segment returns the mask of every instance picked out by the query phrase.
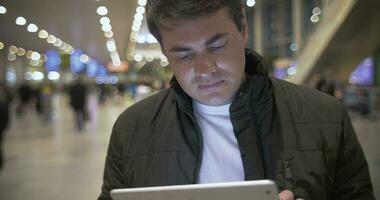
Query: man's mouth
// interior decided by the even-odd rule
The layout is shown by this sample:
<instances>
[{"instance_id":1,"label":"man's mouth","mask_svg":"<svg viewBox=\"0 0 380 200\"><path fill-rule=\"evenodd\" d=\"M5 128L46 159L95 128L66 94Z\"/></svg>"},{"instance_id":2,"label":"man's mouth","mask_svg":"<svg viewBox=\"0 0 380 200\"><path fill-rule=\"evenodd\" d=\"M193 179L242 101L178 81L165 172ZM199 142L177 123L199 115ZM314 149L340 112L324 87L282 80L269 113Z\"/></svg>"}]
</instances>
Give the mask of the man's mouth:
<instances>
[{"instance_id":1,"label":"man's mouth","mask_svg":"<svg viewBox=\"0 0 380 200\"><path fill-rule=\"evenodd\" d=\"M224 80L220 80L218 81L214 81L206 83L203 83L199 85L198 84L198 88L201 90L213 90L217 88L223 84L224 82Z\"/></svg>"}]
</instances>

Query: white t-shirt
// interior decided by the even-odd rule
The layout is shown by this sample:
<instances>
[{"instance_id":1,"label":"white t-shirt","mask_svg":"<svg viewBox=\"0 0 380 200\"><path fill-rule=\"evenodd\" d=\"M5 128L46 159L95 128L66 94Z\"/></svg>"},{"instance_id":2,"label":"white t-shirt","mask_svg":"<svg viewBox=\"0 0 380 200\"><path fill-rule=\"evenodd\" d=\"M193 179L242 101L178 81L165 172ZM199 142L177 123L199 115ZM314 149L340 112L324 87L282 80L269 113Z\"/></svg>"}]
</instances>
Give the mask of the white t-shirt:
<instances>
[{"instance_id":1,"label":"white t-shirt","mask_svg":"<svg viewBox=\"0 0 380 200\"><path fill-rule=\"evenodd\" d=\"M244 181L244 172L241 155L237 141L233 131L233 127L231 121L229 111L230 104L221 106L210 106L201 104L193 100L193 106L194 114L202 132L203 138L203 154L199 177L199 183L229 182L236 181Z\"/></svg>"}]
</instances>

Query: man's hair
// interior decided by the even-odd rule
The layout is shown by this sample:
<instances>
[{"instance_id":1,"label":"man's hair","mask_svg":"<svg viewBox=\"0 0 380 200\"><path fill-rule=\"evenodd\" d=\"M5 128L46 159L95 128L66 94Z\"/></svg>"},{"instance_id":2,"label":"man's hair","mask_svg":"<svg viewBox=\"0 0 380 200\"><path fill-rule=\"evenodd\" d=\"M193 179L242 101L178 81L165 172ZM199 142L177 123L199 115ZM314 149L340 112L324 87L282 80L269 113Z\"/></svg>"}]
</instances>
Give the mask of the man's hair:
<instances>
[{"instance_id":1,"label":"man's hair","mask_svg":"<svg viewBox=\"0 0 380 200\"><path fill-rule=\"evenodd\" d=\"M221 9L226 8L231 18L235 24L238 30L241 31L242 27L242 21L244 16L243 5L242 0L148 0L146 7L146 12L148 28L151 33L155 36L157 40L161 43L161 37L160 30L170 30L170 28L182 22L208 16L212 14Z\"/></svg>"}]
</instances>

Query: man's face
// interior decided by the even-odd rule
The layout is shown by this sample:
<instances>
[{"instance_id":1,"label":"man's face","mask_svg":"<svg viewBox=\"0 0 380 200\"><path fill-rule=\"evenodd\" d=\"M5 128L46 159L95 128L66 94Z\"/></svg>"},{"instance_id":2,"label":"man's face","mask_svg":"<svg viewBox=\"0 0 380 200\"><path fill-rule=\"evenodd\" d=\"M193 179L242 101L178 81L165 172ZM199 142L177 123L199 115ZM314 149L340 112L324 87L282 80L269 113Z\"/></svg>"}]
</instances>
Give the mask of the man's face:
<instances>
[{"instance_id":1,"label":"man's face","mask_svg":"<svg viewBox=\"0 0 380 200\"><path fill-rule=\"evenodd\" d=\"M194 19L173 27L169 30L161 30L162 48L170 63L176 78L180 85L189 96L200 103L208 105L222 105L231 103L244 79L245 57L244 50L248 37L246 20L244 18L242 32L239 31L230 17L226 9L221 9L210 16Z\"/></svg>"}]
</instances>

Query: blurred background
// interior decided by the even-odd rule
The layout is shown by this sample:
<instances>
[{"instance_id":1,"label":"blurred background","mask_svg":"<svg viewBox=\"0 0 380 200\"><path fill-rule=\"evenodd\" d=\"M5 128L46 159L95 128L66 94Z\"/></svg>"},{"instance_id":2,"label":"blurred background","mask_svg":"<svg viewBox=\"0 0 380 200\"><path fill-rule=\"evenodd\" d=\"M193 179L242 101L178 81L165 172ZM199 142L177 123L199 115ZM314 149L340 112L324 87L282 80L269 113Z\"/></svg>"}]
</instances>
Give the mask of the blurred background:
<instances>
[{"instance_id":1,"label":"blurred background","mask_svg":"<svg viewBox=\"0 0 380 200\"><path fill-rule=\"evenodd\" d=\"M144 15L146 0L5 0L0 0L0 124L1 144L0 199L18 200L23 199L96 199L100 191L106 152L112 126L118 115L130 105L168 86L172 75L167 58L163 55L155 38L148 32ZM270 75L325 92L340 100L349 112L368 161L376 197L380 198L380 93L380 0L246 0L246 11L250 35L248 46L263 55L270 69Z\"/></svg>"}]
</instances>

